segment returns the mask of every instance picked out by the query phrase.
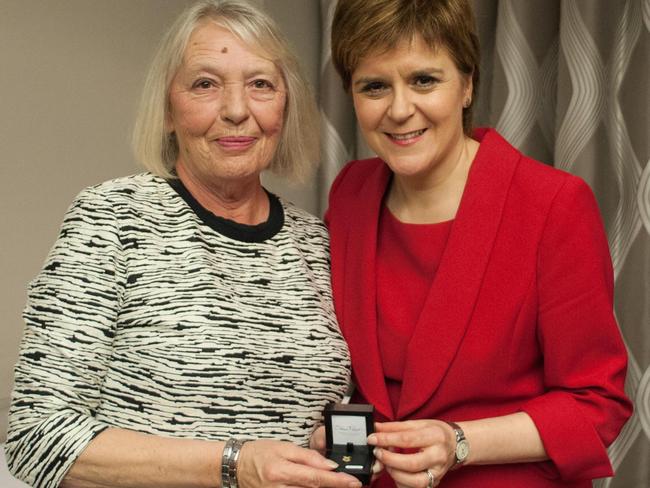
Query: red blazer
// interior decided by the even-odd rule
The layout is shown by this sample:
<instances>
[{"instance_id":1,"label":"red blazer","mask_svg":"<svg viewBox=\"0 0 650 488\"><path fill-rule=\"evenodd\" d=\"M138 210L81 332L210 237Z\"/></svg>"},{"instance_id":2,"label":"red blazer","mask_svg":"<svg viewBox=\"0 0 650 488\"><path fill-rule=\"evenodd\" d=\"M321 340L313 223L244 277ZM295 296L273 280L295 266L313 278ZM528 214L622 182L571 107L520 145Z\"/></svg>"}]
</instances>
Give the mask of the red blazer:
<instances>
[{"instance_id":1,"label":"red blazer","mask_svg":"<svg viewBox=\"0 0 650 488\"><path fill-rule=\"evenodd\" d=\"M331 234L332 282L337 317L350 349L356 385L364 401L374 404L379 420L434 418L463 421L526 411L535 422L551 462L468 467L447 473L442 484L446 487L592 487L588 479L613 475L605 447L614 440L632 410L624 391L627 356L613 313L613 273L605 234L593 193L581 179L524 157L493 130L478 130L475 136L480 143L444 254L409 346L398 412L393 411L387 394L377 340L375 261L379 210L392 173L379 158L352 162L343 169L332 186L326 220ZM386 476L378 486L393 486Z\"/></svg>"}]
</instances>

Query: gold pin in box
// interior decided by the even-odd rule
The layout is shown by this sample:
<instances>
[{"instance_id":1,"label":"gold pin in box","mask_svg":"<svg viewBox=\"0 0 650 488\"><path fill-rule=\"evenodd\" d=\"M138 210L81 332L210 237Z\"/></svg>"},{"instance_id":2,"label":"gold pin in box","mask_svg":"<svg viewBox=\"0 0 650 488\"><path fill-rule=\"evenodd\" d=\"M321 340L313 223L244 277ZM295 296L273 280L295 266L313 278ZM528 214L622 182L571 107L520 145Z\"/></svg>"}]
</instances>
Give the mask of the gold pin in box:
<instances>
[{"instance_id":1,"label":"gold pin in box","mask_svg":"<svg viewBox=\"0 0 650 488\"><path fill-rule=\"evenodd\" d=\"M369 485L372 475L372 465L374 461L373 448L367 444L367 436L374 431L374 406L365 404L332 404L325 406L324 416L326 435L326 457L334 461L339 465L336 471L341 471L353 475L365 485Z\"/></svg>"}]
</instances>

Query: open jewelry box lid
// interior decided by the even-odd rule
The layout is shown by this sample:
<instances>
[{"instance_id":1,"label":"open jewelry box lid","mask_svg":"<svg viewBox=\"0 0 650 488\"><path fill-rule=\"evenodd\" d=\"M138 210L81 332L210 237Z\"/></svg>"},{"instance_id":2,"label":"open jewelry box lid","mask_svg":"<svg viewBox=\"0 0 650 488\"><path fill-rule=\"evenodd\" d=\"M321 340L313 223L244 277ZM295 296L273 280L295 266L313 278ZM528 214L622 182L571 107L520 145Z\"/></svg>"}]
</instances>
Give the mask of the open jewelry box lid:
<instances>
[{"instance_id":1,"label":"open jewelry box lid","mask_svg":"<svg viewBox=\"0 0 650 488\"><path fill-rule=\"evenodd\" d=\"M336 471L342 471L354 476L366 485L370 483L374 458L372 446L368 446L366 437L374 431L374 406L366 404L329 404L325 407L324 414L326 437L326 457L335 461L339 465Z\"/></svg>"}]
</instances>

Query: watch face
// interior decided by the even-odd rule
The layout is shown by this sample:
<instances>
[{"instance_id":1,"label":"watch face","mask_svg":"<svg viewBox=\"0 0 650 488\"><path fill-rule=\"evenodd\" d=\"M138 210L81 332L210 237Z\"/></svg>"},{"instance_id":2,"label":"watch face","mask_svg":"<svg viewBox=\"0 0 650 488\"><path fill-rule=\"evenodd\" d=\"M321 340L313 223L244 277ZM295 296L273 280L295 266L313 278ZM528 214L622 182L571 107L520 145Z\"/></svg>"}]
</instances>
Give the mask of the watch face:
<instances>
[{"instance_id":1,"label":"watch face","mask_svg":"<svg viewBox=\"0 0 650 488\"><path fill-rule=\"evenodd\" d=\"M456 455L458 462L463 462L468 457L469 453L469 444L466 440L462 440L457 444L456 451Z\"/></svg>"}]
</instances>

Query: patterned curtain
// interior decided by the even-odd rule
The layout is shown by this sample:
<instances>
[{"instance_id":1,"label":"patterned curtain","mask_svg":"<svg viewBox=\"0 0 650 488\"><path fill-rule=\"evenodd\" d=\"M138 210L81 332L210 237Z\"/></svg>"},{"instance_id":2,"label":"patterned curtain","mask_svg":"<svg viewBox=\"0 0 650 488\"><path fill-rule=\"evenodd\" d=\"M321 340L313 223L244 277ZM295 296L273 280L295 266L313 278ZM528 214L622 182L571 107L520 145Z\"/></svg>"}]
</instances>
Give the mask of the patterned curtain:
<instances>
[{"instance_id":1,"label":"patterned curtain","mask_svg":"<svg viewBox=\"0 0 650 488\"><path fill-rule=\"evenodd\" d=\"M351 97L344 91L339 77L331 61L331 53L330 28L335 6L337 0L320 0L322 25L322 60L321 64L319 101L321 109L321 162L318 182L321 214L326 211L329 187L340 170L346 162L354 158L371 157L372 153L357 130Z\"/></svg>"},{"instance_id":2,"label":"patterned curtain","mask_svg":"<svg viewBox=\"0 0 650 488\"><path fill-rule=\"evenodd\" d=\"M328 190L342 165L356 155L356 126L354 113L351 109L351 99L344 91L332 62L330 53L331 47L331 21L336 2L328 0L321 0L321 18L324 19L322 33L322 46L320 82L321 138L321 164L319 170L319 200L321 213L325 211L327 204Z\"/></svg>"},{"instance_id":3,"label":"patterned curtain","mask_svg":"<svg viewBox=\"0 0 650 488\"><path fill-rule=\"evenodd\" d=\"M598 488L637 488L650 487L650 302L650 0L474 0L482 47L482 78L477 110L477 125L493 125L515 146L530 156L580 176L589 183L597 196L607 231L615 272L616 293L615 310L629 353L627 391L635 403L635 413L609 451L617 476L593 483ZM322 52L320 91L322 121L322 165L319 179L321 214L326 207L328 188L341 166L352 157L366 157L370 152L359 139L349 96L343 92L330 59L330 27L335 0L321 0Z\"/></svg>"}]
</instances>

